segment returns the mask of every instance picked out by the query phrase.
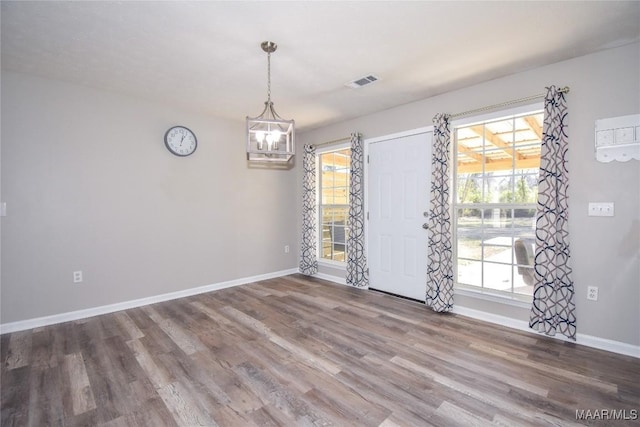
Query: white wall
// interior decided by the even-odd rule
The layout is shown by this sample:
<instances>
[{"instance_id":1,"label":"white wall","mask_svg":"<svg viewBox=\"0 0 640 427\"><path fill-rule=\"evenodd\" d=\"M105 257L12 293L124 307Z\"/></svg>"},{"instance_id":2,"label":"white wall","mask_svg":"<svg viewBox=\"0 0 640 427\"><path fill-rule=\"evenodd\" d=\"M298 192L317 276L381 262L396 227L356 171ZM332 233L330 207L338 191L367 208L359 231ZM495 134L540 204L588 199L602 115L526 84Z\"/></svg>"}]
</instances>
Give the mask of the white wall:
<instances>
[{"instance_id":1,"label":"white wall","mask_svg":"<svg viewBox=\"0 0 640 427\"><path fill-rule=\"evenodd\" d=\"M578 333L634 345L640 345L640 162L602 164L594 160L594 123L596 119L640 113L640 44L632 44L502 78L352 120L304 133L298 139L299 145L329 141L359 130L367 139L430 125L432 117L438 112L455 113L544 92L545 85L570 86L568 97L570 150L569 157L570 180L569 196L572 261L576 295ZM528 321L528 310L456 294L455 302L459 305L524 321ZM610 201L615 203L615 218L587 217L588 201ZM599 286L598 302L586 301L587 286ZM340 270L321 268L319 272L334 275L345 275ZM298 187L298 204L302 198Z\"/></svg>"},{"instance_id":2,"label":"white wall","mask_svg":"<svg viewBox=\"0 0 640 427\"><path fill-rule=\"evenodd\" d=\"M2 165L2 201L7 202L8 216L2 219L1 324L147 297L297 267L296 251L284 254L283 247L296 241L295 171L248 168L244 151L244 120L231 122L94 89L12 73L2 72ZM169 153L162 142L165 131L176 123L193 129L198 139L198 149L191 157L179 158ZM73 284L72 271L83 270L84 283Z\"/></svg>"}]
</instances>

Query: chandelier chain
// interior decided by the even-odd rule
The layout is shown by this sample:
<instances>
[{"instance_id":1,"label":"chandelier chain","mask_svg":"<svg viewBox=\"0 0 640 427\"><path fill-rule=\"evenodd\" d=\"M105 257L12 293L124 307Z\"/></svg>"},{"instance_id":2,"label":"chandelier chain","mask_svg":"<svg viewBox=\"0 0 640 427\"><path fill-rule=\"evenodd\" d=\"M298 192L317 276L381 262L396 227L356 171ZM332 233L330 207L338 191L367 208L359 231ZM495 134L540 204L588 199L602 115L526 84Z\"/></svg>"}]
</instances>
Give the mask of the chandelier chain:
<instances>
[{"instance_id":1,"label":"chandelier chain","mask_svg":"<svg viewBox=\"0 0 640 427\"><path fill-rule=\"evenodd\" d=\"M271 53L269 52L267 52L268 56L268 86L267 97L267 101L270 105L271 101L271 87L270 70L271 66L270 63L270 59Z\"/></svg>"}]
</instances>

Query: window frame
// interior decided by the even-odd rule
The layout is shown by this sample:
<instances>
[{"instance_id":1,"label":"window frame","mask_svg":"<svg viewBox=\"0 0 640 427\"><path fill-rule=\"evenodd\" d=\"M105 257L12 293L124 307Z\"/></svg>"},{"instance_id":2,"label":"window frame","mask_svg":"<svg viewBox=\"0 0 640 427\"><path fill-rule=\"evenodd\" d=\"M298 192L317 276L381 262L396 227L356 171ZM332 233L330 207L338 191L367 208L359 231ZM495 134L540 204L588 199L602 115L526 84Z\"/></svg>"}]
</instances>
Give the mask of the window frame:
<instances>
[{"instance_id":1,"label":"window frame","mask_svg":"<svg viewBox=\"0 0 640 427\"><path fill-rule=\"evenodd\" d=\"M345 261L339 261L331 259L322 258L322 235L323 231L322 226L322 207L324 206L322 203L322 175L320 157L323 154L339 151L351 148L350 140L346 142L328 145L317 148L315 153L316 159L316 172L317 176L316 185L316 204L317 210L316 214L317 236L317 259L319 264L333 268L344 269L346 270L347 250L346 239L346 230L345 233ZM351 170L350 165L348 169L350 176ZM345 231L348 225L345 222ZM349 159L351 162L351 154ZM337 206L344 206L342 205L334 205Z\"/></svg>"},{"instance_id":2,"label":"window frame","mask_svg":"<svg viewBox=\"0 0 640 427\"><path fill-rule=\"evenodd\" d=\"M458 149L456 137L456 129L502 120L506 120L525 115L544 113L544 102L537 102L521 106L505 109L484 114L467 117L456 120L450 121L452 159L451 190L450 202L451 208L454 287L454 293L469 296L491 301L529 308L532 299L531 295L516 293L511 290L505 291L484 287L484 278L480 277L482 286L477 286L458 283L458 209L469 206L457 203L458 179L458 164L457 159ZM536 203L492 203L483 201L474 206L479 209L484 210L488 208L511 209L536 209ZM517 262L512 258L512 268L517 267ZM483 171L480 178L483 179L486 172ZM484 257L479 261L484 263Z\"/></svg>"}]
</instances>

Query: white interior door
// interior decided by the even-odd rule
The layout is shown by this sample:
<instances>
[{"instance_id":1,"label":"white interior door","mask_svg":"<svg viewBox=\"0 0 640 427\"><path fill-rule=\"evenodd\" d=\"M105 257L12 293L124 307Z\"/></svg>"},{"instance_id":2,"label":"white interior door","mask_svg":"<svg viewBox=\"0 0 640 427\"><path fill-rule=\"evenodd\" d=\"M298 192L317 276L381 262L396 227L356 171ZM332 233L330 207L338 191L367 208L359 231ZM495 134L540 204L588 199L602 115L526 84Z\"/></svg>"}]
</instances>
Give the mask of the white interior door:
<instances>
[{"instance_id":1,"label":"white interior door","mask_svg":"<svg viewBox=\"0 0 640 427\"><path fill-rule=\"evenodd\" d=\"M368 210L369 214L368 231L368 252L371 288L423 301L426 294L427 230L422 226L428 222L425 214L428 210L429 204L432 132L424 132L410 135L382 138L368 142L369 162L368 167Z\"/></svg>"}]
</instances>

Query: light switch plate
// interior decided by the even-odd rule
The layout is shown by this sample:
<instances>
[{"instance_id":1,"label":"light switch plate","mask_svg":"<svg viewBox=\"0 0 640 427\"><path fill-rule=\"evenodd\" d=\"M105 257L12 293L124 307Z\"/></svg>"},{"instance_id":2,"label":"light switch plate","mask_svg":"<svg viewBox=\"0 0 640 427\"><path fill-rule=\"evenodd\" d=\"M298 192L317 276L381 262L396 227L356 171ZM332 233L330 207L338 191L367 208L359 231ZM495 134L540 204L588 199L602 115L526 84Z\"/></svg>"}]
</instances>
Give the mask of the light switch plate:
<instances>
[{"instance_id":1,"label":"light switch plate","mask_svg":"<svg viewBox=\"0 0 640 427\"><path fill-rule=\"evenodd\" d=\"M588 205L588 216L607 216L611 217L614 216L614 202L590 202Z\"/></svg>"}]
</instances>

